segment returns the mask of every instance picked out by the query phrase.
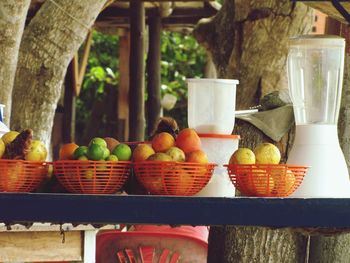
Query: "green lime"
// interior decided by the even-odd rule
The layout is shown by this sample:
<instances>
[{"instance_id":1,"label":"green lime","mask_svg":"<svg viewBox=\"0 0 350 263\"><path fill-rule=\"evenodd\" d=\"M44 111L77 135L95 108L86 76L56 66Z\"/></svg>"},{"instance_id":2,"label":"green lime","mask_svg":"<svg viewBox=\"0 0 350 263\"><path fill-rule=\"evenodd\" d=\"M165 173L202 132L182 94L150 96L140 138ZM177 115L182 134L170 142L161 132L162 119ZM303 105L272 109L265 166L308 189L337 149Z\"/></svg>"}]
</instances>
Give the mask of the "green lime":
<instances>
[{"instance_id":1,"label":"green lime","mask_svg":"<svg viewBox=\"0 0 350 263\"><path fill-rule=\"evenodd\" d=\"M104 148L104 152L103 159L106 160L110 154L110 150L108 148Z\"/></svg>"},{"instance_id":2,"label":"green lime","mask_svg":"<svg viewBox=\"0 0 350 263\"><path fill-rule=\"evenodd\" d=\"M107 170L107 164L105 160L101 160L101 162L100 160L96 166L96 172L98 176L98 173L105 173Z\"/></svg>"},{"instance_id":3,"label":"green lime","mask_svg":"<svg viewBox=\"0 0 350 263\"><path fill-rule=\"evenodd\" d=\"M85 172L84 170L84 175L85 179L90 180L92 180L94 176L94 171L92 170L86 170Z\"/></svg>"},{"instance_id":4,"label":"green lime","mask_svg":"<svg viewBox=\"0 0 350 263\"><path fill-rule=\"evenodd\" d=\"M78 160L88 160L87 156L83 155L79 157Z\"/></svg>"},{"instance_id":5,"label":"green lime","mask_svg":"<svg viewBox=\"0 0 350 263\"><path fill-rule=\"evenodd\" d=\"M89 143L89 147L93 144L97 144L103 147L107 147L107 143L104 139L99 137L96 137L92 139Z\"/></svg>"},{"instance_id":6,"label":"green lime","mask_svg":"<svg viewBox=\"0 0 350 263\"><path fill-rule=\"evenodd\" d=\"M113 149L112 154L117 156L118 160L121 161L127 161L131 159L132 153L131 148L126 144L120 143Z\"/></svg>"},{"instance_id":7,"label":"green lime","mask_svg":"<svg viewBox=\"0 0 350 263\"><path fill-rule=\"evenodd\" d=\"M104 156L104 148L101 146L97 144L91 144L88 148L87 156L89 159L90 160L102 160Z\"/></svg>"},{"instance_id":8,"label":"green lime","mask_svg":"<svg viewBox=\"0 0 350 263\"><path fill-rule=\"evenodd\" d=\"M73 154L73 158L76 159L78 159L83 156L87 155L88 149L88 147L86 146L78 146L80 147L76 148Z\"/></svg>"},{"instance_id":9,"label":"green lime","mask_svg":"<svg viewBox=\"0 0 350 263\"><path fill-rule=\"evenodd\" d=\"M115 155L111 154L111 156L110 154L106 160L107 161L118 161L118 157Z\"/></svg>"}]
</instances>

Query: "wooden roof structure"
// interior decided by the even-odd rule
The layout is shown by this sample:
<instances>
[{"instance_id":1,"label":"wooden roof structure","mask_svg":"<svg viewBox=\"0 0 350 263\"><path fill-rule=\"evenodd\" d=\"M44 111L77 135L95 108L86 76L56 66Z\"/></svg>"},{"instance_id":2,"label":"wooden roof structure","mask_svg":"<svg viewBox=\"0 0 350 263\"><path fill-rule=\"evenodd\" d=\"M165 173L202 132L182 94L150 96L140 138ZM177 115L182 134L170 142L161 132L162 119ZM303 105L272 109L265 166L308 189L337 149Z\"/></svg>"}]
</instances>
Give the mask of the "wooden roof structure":
<instances>
[{"instance_id":1,"label":"wooden roof structure","mask_svg":"<svg viewBox=\"0 0 350 263\"><path fill-rule=\"evenodd\" d=\"M174 30L179 30L193 27L202 18L210 17L216 14L221 7L219 3L215 1L204 1L200 0L194 1L161 1L157 2L152 0L148 2L144 1L145 15L147 19L160 15L162 18L162 22L163 28ZM102 30L120 28L130 28L130 2L123 0L116 0L114 1L109 1L104 9L98 17L95 23L95 27ZM45 0L32 0L28 16L31 17L35 14Z\"/></svg>"}]
</instances>

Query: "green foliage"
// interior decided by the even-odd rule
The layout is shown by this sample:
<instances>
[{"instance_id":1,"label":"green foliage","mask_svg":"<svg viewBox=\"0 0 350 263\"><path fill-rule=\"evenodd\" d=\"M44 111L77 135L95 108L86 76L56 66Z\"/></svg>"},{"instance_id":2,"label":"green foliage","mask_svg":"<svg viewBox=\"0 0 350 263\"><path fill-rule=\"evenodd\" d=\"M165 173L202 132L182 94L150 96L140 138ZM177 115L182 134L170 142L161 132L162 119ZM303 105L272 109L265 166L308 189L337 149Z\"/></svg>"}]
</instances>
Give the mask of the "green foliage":
<instances>
[{"instance_id":1,"label":"green foliage","mask_svg":"<svg viewBox=\"0 0 350 263\"><path fill-rule=\"evenodd\" d=\"M89 121L90 121L95 100L104 100L106 96L106 89L117 89L119 75L118 66L119 62L118 55L118 50L119 40L118 36L106 35L95 31L93 34L93 40L89 57L88 64L82 87L81 92L76 101L76 132L78 140L83 137L86 128ZM106 116L102 116L101 120L106 123ZM101 125L100 123L96 125Z\"/></svg>"},{"instance_id":2,"label":"green foliage","mask_svg":"<svg viewBox=\"0 0 350 263\"><path fill-rule=\"evenodd\" d=\"M162 55L161 68L162 95L169 93L177 97L177 104L173 110L165 111L163 115L171 116L177 120L181 128L187 127L187 91L186 78L203 77L204 69L206 62L206 55L205 51L192 36L171 32L162 32L161 55Z\"/></svg>"},{"instance_id":3,"label":"green foliage","mask_svg":"<svg viewBox=\"0 0 350 263\"><path fill-rule=\"evenodd\" d=\"M88 141L87 132L94 132L93 136L107 136L106 130L112 130L106 127L111 123L111 113L104 112L99 114L93 113L98 104L97 101L107 101L111 95L116 97L119 77L119 67L118 50L119 40L117 36L107 35L98 32L94 32L93 37L93 41L81 92L76 102L77 109L76 114L76 137L78 143L84 143L83 138ZM181 127L187 127L187 93L186 78L203 77L204 68L206 61L206 55L204 49L199 46L195 39L191 36L178 33L168 32L163 32L161 38L161 69L162 95L169 93L177 96L177 103L174 109L164 112L164 115L172 117L176 119ZM115 112L112 112L112 117L114 113L114 122L117 122ZM106 105L110 109L116 109L115 105L110 106ZM92 127L98 127L97 131L90 128Z\"/></svg>"}]
</instances>

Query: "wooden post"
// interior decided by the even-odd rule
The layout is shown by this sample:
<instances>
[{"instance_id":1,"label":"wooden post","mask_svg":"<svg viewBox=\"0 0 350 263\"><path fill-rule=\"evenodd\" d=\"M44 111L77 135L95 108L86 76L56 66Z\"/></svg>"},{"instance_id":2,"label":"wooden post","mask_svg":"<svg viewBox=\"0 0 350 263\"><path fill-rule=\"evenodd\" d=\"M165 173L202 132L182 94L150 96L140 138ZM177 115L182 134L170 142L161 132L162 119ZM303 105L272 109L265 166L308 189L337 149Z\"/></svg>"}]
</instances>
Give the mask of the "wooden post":
<instances>
[{"instance_id":1,"label":"wooden post","mask_svg":"<svg viewBox=\"0 0 350 263\"><path fill-rule=\"evenodd\" d=\"M147 134L149 137L156 127L158 118L160 117L161 106L160 102L161 98L161 65L160 67L161 59L161 53L160 49L161 41L161 32L162 28L160 16L154 16L149 19L149 48L147 62L147 67L146 65L148 79L147 84L148 97L146 105L147 109Z\"/></svg>"},{"instance_id":2,"label":"wooden post","mask_svg":"<svg viewBox=\"0 0 350 263\"><path fill-rule=\"evenodd\" d=\"M63 143L75 142L75 112L76 114L75 105L76 98L74 95L75 90L74 83L74 79L73 75L74 73L73 66L74 68L73 62L71 62L68 67L65 79L65 84L64 82L65 87L64 100L64 113L62 131Z\"/></svg>"},{"instance_id":3,"label":"wooden post","mask_svg":"<svg viewBox=\"0 0 350 263\"><path fill-rule=\"evenodd\" d=\"M118 118L117 139L125 142L129 136L129 70L130 48L130 33L126 32L125 34L120 37L119 48L119 69L120 75L118 93Z\"/></svg>"},{"instance_id":4,"label":"wooden post","mask_svg":"<svg viewBox=\"0 0 350 263\"><path fill-rule=\"evenodd\" d=\"M145 19L145 12L144 3L139 0L134 0L130 2L130 26L131 32L130 63L130 80L129 103L129 141L144 141L144 136L145 123L144 114L144 50L144 41Z\"/></svg>"}]
</instances>

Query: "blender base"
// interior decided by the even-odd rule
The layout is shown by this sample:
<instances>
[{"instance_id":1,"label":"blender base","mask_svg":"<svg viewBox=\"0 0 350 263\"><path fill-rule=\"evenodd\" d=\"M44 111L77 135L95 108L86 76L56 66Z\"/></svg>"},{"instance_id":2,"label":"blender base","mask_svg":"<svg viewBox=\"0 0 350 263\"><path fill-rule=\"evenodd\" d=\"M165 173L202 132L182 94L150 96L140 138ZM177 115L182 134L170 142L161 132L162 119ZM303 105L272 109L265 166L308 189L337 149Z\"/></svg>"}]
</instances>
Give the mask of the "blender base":
<instances>
[{"instance_id":1,"label":"blender base","mask_svg":"<svg viewBox=\"0 0 350 263\"><path fill-rule=\"evenodd\" d=\"M302 183L296 191L291 197L302 198L350 197L350 181L346 162L338 140L337 125L296 125L296 135L294 143L289 155L287 163L293 165L302 165L311 166Z\"/></svg>"}]
</instances>

